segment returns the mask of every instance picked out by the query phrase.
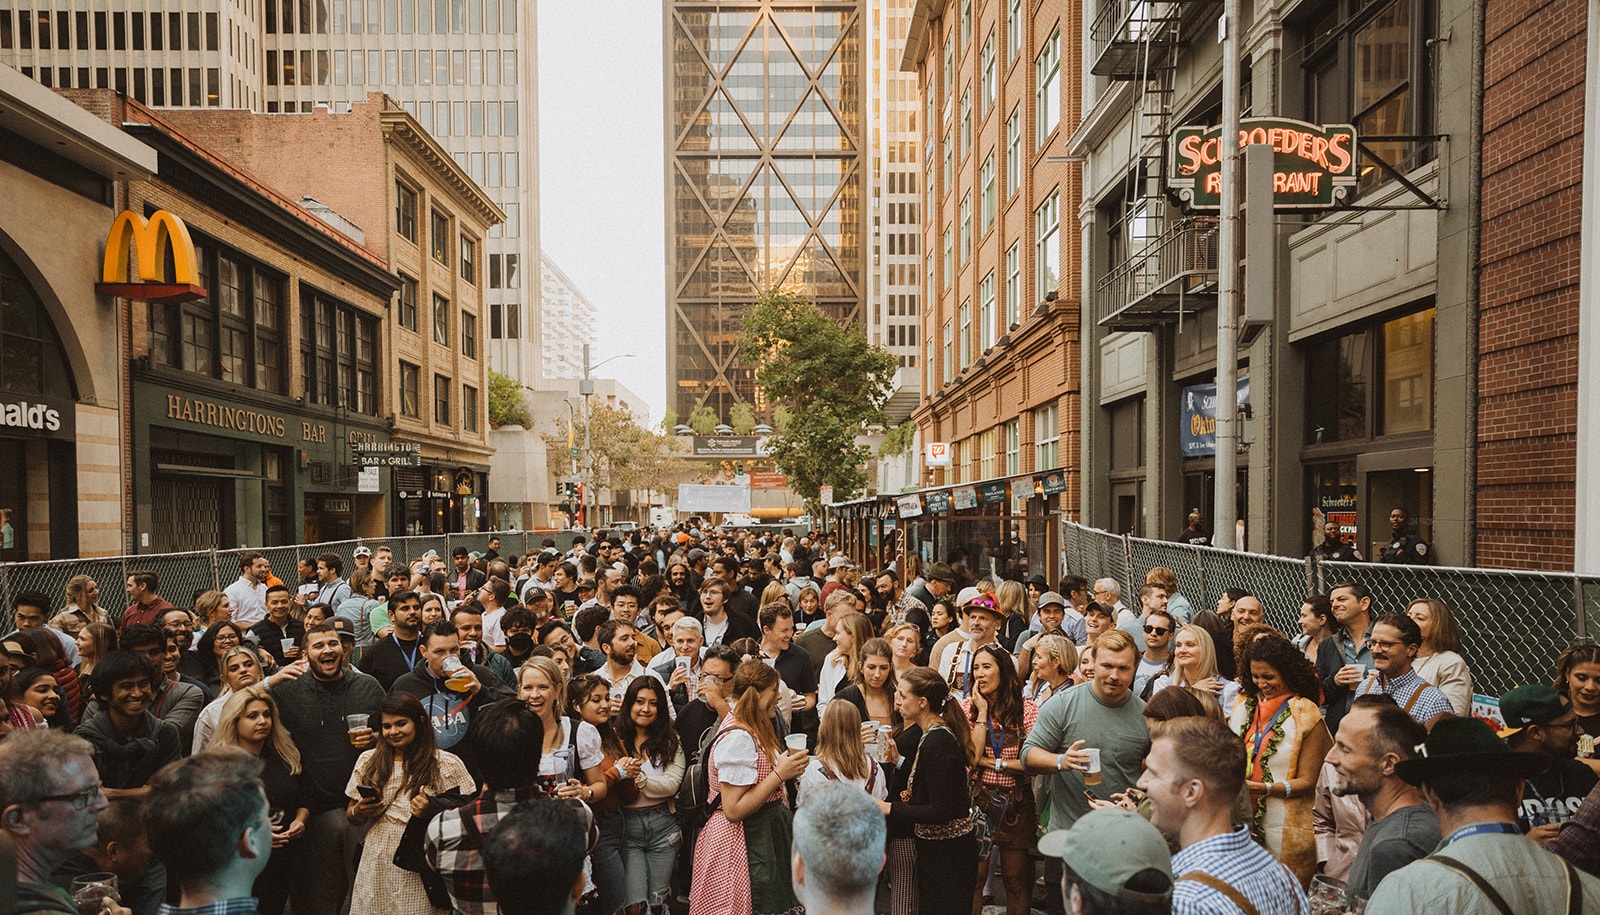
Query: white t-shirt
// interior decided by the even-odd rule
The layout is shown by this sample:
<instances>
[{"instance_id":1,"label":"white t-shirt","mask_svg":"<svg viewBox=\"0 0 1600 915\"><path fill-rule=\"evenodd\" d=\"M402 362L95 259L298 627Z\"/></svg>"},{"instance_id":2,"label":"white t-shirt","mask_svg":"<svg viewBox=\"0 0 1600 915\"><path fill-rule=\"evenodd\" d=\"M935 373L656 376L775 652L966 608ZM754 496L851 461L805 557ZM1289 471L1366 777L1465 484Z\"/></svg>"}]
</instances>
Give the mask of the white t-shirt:
<instances>
[{"instance_id":1,"label":"white t-shirt","mask_svg":"<svg viewBox=\"0 0 1600 915\"><path fill-rule=\"evenodd\" d=\"M836 648L828 653L818 674L818 695L817 714L821 715L827 704L838 690L845 686L846 658L840 650Z\"/></svg>"},{"instance_id":2,"label":"white t-shirt","mask_svg":"<svg viewBox=\"0 0 1600 915\"><path fill-rule=\"evenodd\" d=\"M579 722L576 737L576 766L572 766L572 734L571 729L574 719L564 716L560 718L562 731L561 745L556 749L541 754L539 772L541 776L568 776L583 781L583 771L601 764L603 757L599 732L594 726L586 722Z\"/></svg>"},{"instance_id":3,"label":"white t-shirt","mask_svg":"<svg viewBox=\"0 0 1600 915\"><path fill-rule=\"evenodd\" d=\"M505 608L499 608L482 615L482 638L487 645L497 648L503 648L505 644L501 621L505 613Z\"/></svg>"},{"instance_id":4,"label":"white t-shirt","mask_svg":"<svg viewBox=\"0 0 1600 915\"><path fill-rule=\"evenodd\" d=\"M713 623L708 620L703 623L703 628L706 646L712 646L721 645L723 638L727 631L729 623L729 618L725 614L720 623Z\"/></svg>"}]
</instances>

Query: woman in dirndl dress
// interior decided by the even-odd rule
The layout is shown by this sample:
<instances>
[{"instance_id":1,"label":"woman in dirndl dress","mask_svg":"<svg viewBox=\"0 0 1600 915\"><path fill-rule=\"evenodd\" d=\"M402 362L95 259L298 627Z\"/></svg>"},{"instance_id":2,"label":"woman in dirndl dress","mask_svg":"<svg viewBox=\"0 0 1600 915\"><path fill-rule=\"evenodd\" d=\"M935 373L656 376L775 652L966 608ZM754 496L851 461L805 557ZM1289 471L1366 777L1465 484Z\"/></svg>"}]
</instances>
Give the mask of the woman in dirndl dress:
<instances>
[{"instance_id":1,"label":"woman in dirndl dress","mask_svg":"<svg viewBox=\"0 0 1600 915\"><path fill-rule=\"evenodd\" d=\"M805 751L784 751L771 724L778 697L779 677L775 669L756 659L742 663L735 672L731 693L732 709L718 726L709 754L708 769L711 796L717 807L697 839L694 857L690 915L786 915L803 911L792 890L790 867L792 816L783 783L802 774L810 759Z\"/></svg>"}]
</instances>

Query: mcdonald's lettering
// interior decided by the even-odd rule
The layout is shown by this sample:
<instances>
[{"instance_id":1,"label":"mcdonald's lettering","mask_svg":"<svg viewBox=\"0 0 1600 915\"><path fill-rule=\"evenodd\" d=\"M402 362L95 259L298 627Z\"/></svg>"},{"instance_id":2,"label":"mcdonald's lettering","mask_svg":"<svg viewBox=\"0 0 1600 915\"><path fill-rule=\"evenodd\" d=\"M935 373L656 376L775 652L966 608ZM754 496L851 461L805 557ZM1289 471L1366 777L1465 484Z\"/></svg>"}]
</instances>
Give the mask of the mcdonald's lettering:
<instances>
[{"instance_id":1,"label":"mcdonald's lettering","mask_svg":"<svg viewBox=\"0 0 1600 915\"><path fill-rule=\"evenodd\" d=\"M147 301L185 301L203 297L206 293L200 286L197 254L194 243L182 219L166 210L158 210L147 220L132 210L125 210L116 217L108 234L100 282L96 288L99 293ZM165 259L170 252L173 269L171 278L165 276Z\"/></svg>"}]
</instances>

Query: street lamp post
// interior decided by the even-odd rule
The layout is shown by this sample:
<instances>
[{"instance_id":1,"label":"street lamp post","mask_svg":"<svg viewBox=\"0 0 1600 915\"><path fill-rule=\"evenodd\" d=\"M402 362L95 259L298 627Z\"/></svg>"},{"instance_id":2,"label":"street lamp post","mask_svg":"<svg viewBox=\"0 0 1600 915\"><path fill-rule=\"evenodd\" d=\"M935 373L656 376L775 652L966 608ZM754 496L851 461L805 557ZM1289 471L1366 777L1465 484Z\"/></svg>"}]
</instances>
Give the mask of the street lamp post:
<instances>
[{"instance_id":1,"label":"street lamp post","mask_svg":"<svg viewBox=\"0 0 1600 915\"><path fill-rule=\"evenodd\" d=\"M590 361L590 345L586 343L582 347L584 372L578 389L584 400L585 424L584 447L585 457L584 491L581 504L584 524L591 531L595 529L594 521L588 511L591 491L595 490L594 481L594 462L591 444L592 413L590 403L590 399L594 392L594 385L591 376L592 371L609 362L619 359L631 358L636 354L622 354L610 357L591 366ZM598 513L598 491L593 491L593 501L596 516Z\"/></svg>"}]
</instances>

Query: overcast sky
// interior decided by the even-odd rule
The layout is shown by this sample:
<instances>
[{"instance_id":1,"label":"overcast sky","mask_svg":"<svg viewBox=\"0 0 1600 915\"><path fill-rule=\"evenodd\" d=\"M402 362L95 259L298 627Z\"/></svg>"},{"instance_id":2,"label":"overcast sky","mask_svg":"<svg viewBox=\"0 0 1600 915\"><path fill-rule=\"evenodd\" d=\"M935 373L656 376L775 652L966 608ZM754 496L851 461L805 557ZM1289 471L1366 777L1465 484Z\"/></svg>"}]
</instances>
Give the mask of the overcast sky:
<instances>
[{"instance_id":1,"label":"overcast sky","mask_svg":"<svg viewBox=\"0 0 1600 915\"><path fill-rule=\"evenodd\" d=\"M603 5L581 0L538 0L539 101L542 247L597 307L599 317L593 362L631 352L635 358L616 359L594 375L615 378L649 402L654 422L665 412L665 333L663 189L662 6L660 0L617 0Z\"/></svg>"}]
</instances>

